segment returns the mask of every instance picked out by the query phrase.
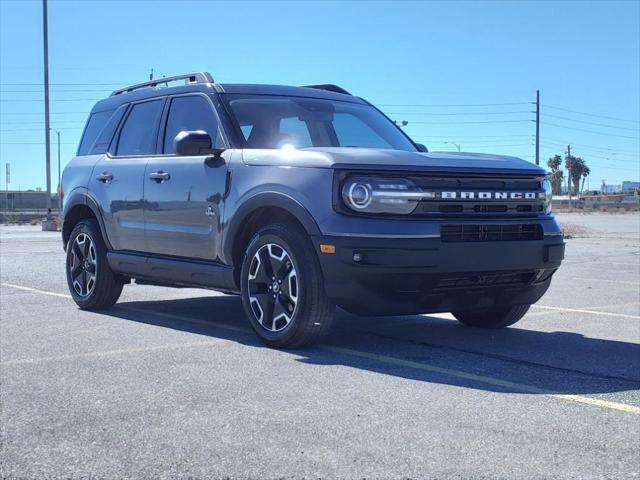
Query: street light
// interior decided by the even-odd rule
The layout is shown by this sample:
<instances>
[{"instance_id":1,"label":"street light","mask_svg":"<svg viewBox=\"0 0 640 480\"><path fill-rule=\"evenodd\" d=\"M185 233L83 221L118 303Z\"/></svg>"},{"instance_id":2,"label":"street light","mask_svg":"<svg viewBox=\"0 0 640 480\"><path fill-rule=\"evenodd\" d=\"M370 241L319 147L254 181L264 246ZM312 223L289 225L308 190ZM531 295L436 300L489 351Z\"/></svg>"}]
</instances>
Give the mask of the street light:
<instances>
[{"instance_id":1,"label":"street light","mask_svg":"<svg viewBox=\"0 0 640 480\"><path fill-rule=\"evenodd\" d=\"M453 145L457 147L457 151L459 152L461 151L461 147L460 144L458 144L454 142L444 142L445 144L449 144Z\"/></svg>"}]
</instances>

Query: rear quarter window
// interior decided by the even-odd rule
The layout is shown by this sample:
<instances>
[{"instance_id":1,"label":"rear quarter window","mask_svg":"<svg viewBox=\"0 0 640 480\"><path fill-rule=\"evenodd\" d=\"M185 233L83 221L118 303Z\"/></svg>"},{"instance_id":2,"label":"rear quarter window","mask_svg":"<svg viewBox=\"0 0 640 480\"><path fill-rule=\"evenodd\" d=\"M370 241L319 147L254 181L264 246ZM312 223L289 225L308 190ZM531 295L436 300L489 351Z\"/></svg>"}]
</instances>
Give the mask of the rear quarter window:
<instances>
[{"instance_id":1,"label":"rear quarter window","mask_svg":"<svg viewBox=\"0 0 640 480\"><path fill-rule=\"evenodd\" d=\"M90 152L96 140L108 121L112 116L115 110L105 110L91 114L85 128L77 153L78 156L91 154Z\"/></svg>"},{"instance_id":2,"label":"rear quarter window","mask_svg":"<svg viewBox=\"0 0 640 480\"><path fill-rule=\"evenodd\" d=\"M127 109L128 104L123 104L113 113L108 121L97 137L89 153L91 155L107 153L111 144L115 133Z\"/></svg>"}]
</instances>

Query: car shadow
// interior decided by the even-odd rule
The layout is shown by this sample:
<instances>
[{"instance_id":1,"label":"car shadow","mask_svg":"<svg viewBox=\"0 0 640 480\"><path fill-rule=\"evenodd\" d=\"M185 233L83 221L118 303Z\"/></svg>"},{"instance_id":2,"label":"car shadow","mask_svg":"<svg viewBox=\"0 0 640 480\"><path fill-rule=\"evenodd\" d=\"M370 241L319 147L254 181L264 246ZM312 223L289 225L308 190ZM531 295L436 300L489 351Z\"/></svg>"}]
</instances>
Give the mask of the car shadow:
<instances>
[{"instance_id":1,"label":"car shadow","mask_svg":"<svg viewBox=\"0 0 640 480\"><path fill-rule=\"evenodd\" d=\"M330 334L319 346L285 351L298 361L318 365L340 365L423 382L438 383L497 392L521 393L527 389L518 388L515 384L531 386L541 390L565 394L590 394L620 392L640 389L640 345L620 341L597 339L570 332L545 332L513 327L501 330L481 330L461 326L457 321L428 316L380 317L356 317L337 309L335 323ZM246 320L239 296L205 296L170 300L122 302L101 314L123 319L232 341L256 348L268 348L257 339ZM390 357L401 362L386 361ZM427 368L415 368L416 363ZM408 360L412 365L402 364Z\"/></svg>"}]
</instances>

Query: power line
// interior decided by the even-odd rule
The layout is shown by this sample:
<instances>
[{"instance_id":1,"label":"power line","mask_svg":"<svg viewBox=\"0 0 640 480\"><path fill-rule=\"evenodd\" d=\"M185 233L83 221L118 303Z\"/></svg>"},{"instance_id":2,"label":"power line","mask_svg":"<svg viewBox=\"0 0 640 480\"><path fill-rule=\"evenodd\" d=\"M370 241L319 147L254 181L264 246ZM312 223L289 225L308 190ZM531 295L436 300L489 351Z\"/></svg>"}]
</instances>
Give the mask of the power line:
<instances>
[{"instance_id":1,"label":"power line","mask_svg":"<svg viewBox=\"0 0 640 480\"><path fill-rule=\"evenodd\" d=\"M47 143L45 142L0 142L0 145L44 145ZM59 144L64 145L77 145L77 143L71 142L62 142Z\"/></svg>"},{"instance_id":2,"label":"power line","mask_svg":"<svg viewBox=\"0 0 640 480\"><path fill-rule=\"evenodd\" d=\"M606 133L596 131L577 128L564 126L546 122L541 122L541 124L549 126L561 128L578 131L599 135L608 136L638 140L639 137L628 136Z\"/></svg>"},{"instance_id":3,"label":"power line","mask_svg":"<svg viewBox=\"0 0 640 480\"><path fill-rule=\"evenodd\" d=\"M110 88L108 89L51 89L50 92L65 93L71 93L80 92L85 93L90 92L94 93L101 92L110 92L113 90ZM15 90L0 90L0 93L42 93L42 90L22 90L19 89Z\"/></svg>"},{"instance_id":4,"label":"power line","mask_svg":"<svg viewBox=\"0 0 640 480\"><path fill-rule=\"evenodd\" d=\"M556 115L548 114L543 113L544 116L573 122L590 125L599 126L616 129L623 130L638 132L640 130L637 128L633 128L623 127L612 125L593 122L584 121Z\"/></svg>"},{"instance_id":5,"label":"power line","mask_svg":"<svg viewBox=\"0 0 640 480\"><path fill-rule=\"evenodd\" d=\"M44 122L40 121L35 121L21 122L23 121L15 122L4 122L3 120L2 125L40 125ZM55 121L56 124L67 123L77 123L84 124L85 122L84 121L68 120L59 120Z\"/></svg>"},{"instance_id":6,"label":"power line","mask_svg":"<svg viewBox=\"0 0 640 480\"><path fill-rule=\"evenodd\" d=\"M0 129L0 132L33 132L33 128L19 128L17 129ZM61 128L58 129L66 131L71 130L82 130L85 128L83 127L73 127L65 126ZM54 126L56 125L54 122Z\"/></svg>"},{"instance_id":7,"label":"power line","mask_svg":"<svg viewBox=\"0 0 640 480\"><path fill-rule=\"evenodd\" d=\"M462 145L469 145L471 149L472 148L494 148L515 147L522 147L527 146L529 147L534 145L532 144L505 144L477 145L465 143ZM436 145L441 145L444 143L442 142L437 142Z\"/></svg>"},{"instance_id":8,"label":"power line","mask_svg":"<svg viewBox=\"0 0 640 480\"><path fill-rule=\"evenodd\" d=\"M602 159L607 160L612 162L616 162L636 164L636 163L640 164L640 159L635 159L637 160L622 158L616 158L612 156L603 156L591 153L592 152L585 152L586 154L585 156L587 160L596 159ZM562 146L558 145L549 145L544 142L547 148L556 149L562 149ZM572 143L572 149L574 152L578 150L582 151L583 148Z\"/></svg>"},{"instance_id":9,"label":"power line","mask_svg":"<svg viewBox=\"0 0 640 480\"><path fill-rule=\"evenodd\" d=\"M49 83L50 86L119 86L124 84L122 82L108 83L85 83L82 82L78 83ZM0 82L0 85L11 86L43 86L45 83L8 83ZM136 82L128 82L124 85L131 85Z\"/></svg>"},{"instance_id":10,"label":"power line","mask_svg":"<svg viewBox=\"0 0 640 480\"><path fill-rule=\"evenodd\" d=\"M514 102L510 103L495 103L473 104L377 104L378 106L383 107L417 107L421 108L440 107L475 107L498 106L528 105L533 103L531 102Z\"/></svg>"},{"instance_id":11,"label":"power line","mask_svg":"<svg viewBox=\"0 0 640 480\"><path fill-rule=\"evenodd\" d=\"M456 135L422 135L417 138L450 138L455 136L455 138L477 138L481 139L488 138L508 138L525 137L529 137L533 138L533 134L526 134L504 135L460 135L454 134Z\"/></svg>"},{"instance_id":12,"label":"power line","mask_svg":"<svg viewBox=\"0 0 640 480\"><path fill-rule=\"evenodd\" d=\"M555 106L544 104L544 107L578 114L583 115L599 118L601 118L620 121L623 122L636 123L640 123L640 120L636 120L624 119L617 117L588 113Z\"/></svg>"},{"instance_id":13,"label":"power line","mask_svg":"<svg viewBox=\"0 0 640 480\"><path fill-rule=\"evenodd\" d=\"M509 123L519 123L526 122L528 123L534 120L493 120L491 121L478 121L446 122L431 122L417 121L413 121L408 125L415 124L442 125L447 124L461 125L462 124L495 124L502 123L500 124Z\"/></svg>"},{"instance_id":14,"label":"power line","mask_svg":"<svg viewBox=\"0 0 640 480\"><path fill-rule=\"evenodd\" d=\"M9 115L27 116L28 115L36 116L43 115L43 112L0 112L0 116ZM74 114L85 114L85 115L89 113L89 111L79 111L75 112L73 111L64 111L62 112L50 112L51 115Z\"/></svg>"},{"instance_id":15,"label":"power line","mask_svg":"<svg viewBox=\"0 0 640 480\"><path fill-rule=\"evenodd\" d=\"M77 99L51 99L50 102L70 102L91 101L95 101L104 100L101 98L81 98ZM14 99L4 100L6 99L0 99L0 102L7 103L22 103L37 102L41 104L42 100L23 99L18 100Z\"/></svg>"},{"instance_id":16,"label":"power line","mask_svg":"<svg viewBox=\"0 0 640 480\"><path fill-rule=\"evenodd\" d=\"M640 151L621 150L616 148L601 148L580 143L573 144L578 146L582 149L587 150L593 150L598 152L607 153L611 152L618 153L623 153L631 155L636 155L640 153ZM560 140L554 139L548 139L544 142L557 144L562 147L566 146L566 142Z\"/></svg>"},{"instance_id":17,"label":"power line","mask_svg":"<svg viewBox=\"0 0 640 480\"><path fill-rule=\"evenodd\" d=\"M435 112L385 112L386 116L395 115L409 115L432 116L456 116L460 115L465 116L496 115L521 114L529 114L533 112L529 111L524 111L520 111L498 112L455 112L451 113Z\"/></svg>"}]
</instances>

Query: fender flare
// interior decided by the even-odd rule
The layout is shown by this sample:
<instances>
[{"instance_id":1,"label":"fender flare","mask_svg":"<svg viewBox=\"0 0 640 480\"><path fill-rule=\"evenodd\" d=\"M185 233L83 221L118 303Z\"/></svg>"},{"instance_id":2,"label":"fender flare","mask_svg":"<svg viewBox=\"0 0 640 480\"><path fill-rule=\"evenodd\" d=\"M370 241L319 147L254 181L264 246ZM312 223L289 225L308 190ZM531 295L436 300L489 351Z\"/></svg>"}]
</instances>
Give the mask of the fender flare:
<instances>
[{"instance_id":1,"label":"fender flare","mask_svg":"<svg viewBox=\"0 0 640 480\"><path fill-rule=\"evenodd\" d=\"M69 213L78 205L87 207L92 211L98 222L102 235L104 241L108 249L113 249L106 233L104 222L100 208L96 200L90 195L86 189L76 189L71 193L69 197L65 202L62 218L63 222L62 233L63 245L66 245L68 238L65 238L65 226Z\"/></svg>"},{"instance_id":2,"label":"fender flare","mask_svg":"<svg viewBox=\"0 0 640 480\"><path fill-rule=\"evenodd\" d=\"M309 212L299 201L288 195L280 192L267 191L255 194L240 204L233 213L228 224L225 229L225 233L223 239L223 257L227 264L232 264L232 254L235 244L235 240L251 214L260 208L269 207L273 207L283 209L292 215L301 223L305 230L310 235L320 235L321 231L313 217Z\"/></svg>"}]
</instances>

